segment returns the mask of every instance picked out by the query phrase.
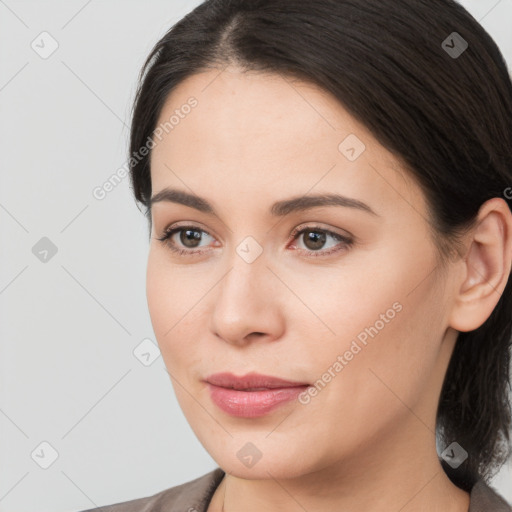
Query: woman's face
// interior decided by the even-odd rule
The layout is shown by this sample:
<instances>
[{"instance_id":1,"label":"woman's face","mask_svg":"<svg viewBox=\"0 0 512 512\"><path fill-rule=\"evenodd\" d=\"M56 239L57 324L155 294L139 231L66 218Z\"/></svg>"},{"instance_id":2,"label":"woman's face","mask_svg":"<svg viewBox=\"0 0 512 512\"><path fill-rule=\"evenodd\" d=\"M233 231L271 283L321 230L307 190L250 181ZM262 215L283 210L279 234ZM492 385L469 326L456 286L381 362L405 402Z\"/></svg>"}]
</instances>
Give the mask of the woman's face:
<instances>
[{"instance_id":1,"label":"woman's face","mask_svg":"<svg viewBox=\"0 0 512 512\"><path fill-rule=\"evenodd\" d=\"M394 157L332 97L315 86L273 75L228 71L210 70L187 79L170 95L161 113L151 156L152 196L168 188L201 199L199 206L179 199L155 201L152 206L152 233L147 270L147 298L153 328L182 410L201 443L223 469L244 478L292 477L347 463L355 472L359 461L377 461L404 443L434 451L435 412L446 367L457 332L448 326L450 307L449 285L439 279L435 250L429 231L425 198ZM244 391L222 399L220 407L211 397L207 377L223 371L240 377L253 372L311 385L294 398L266 409L233 403ZM350 198L344 204L338 199L319 206L316 200L329 194ZM181 227L166 241L159 241L167 229ZM354 207L356 199L368 207Z\"/></svg>"}]
</instances>

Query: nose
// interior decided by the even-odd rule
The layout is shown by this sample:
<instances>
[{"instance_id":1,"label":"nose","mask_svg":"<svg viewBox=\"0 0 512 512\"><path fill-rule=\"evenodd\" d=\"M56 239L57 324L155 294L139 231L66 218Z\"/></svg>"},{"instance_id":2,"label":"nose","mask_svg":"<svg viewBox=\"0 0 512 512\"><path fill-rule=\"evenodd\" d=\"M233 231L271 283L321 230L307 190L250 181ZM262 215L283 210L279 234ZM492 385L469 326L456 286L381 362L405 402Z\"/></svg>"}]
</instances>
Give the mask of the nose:
<instances>
[{"instance_id":1,"label":"nose","mask_svg":"<svg viewBox=\"0 0 512 512\"><path fill-rule=\"evenodd\" d=\"M265 340L270 341L280 338L284 330L285 324L283 302L283 286L267 266L268 262L262 255L249 264L236 254L232 261L231 268L221 280L213 297L213 311L210 328L214 334L230 344L243 345L256 340Z\"/></svg>"}]
</instances>

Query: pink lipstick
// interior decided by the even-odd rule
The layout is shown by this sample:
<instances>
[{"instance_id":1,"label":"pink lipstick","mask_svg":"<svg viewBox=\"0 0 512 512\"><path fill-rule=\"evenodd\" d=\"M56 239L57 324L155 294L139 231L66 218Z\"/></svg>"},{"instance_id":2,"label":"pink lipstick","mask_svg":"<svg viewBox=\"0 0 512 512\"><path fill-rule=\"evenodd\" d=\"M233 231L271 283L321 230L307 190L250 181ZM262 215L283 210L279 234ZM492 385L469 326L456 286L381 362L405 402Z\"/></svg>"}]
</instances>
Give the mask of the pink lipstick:
<instances>
[{"instance_id":1,"label":"pink lipstick","mask_svg":"<svg viewBox=\"0 0 512 512\"><path fill-rule=\"evenodd\" d=\"M269 413L277 407L294 399L308 387L308 383L285 380L276 377L251 373L244 376L238 377L230 373L219 373L212 375L205 379L208 384L211 399L221 410L233 416L251 418L259 417Z\"/></svg>"}]
</instances>

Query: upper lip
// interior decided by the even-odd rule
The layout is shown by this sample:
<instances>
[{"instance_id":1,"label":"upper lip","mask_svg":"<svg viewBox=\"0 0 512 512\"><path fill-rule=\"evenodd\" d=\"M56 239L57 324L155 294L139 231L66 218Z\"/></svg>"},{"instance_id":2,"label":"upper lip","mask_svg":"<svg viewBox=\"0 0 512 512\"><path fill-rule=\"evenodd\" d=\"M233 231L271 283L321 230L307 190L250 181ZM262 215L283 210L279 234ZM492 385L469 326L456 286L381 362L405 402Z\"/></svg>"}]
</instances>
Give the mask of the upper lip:
<instances>
[{"instance_id":1,"label":"upper lip","mask_svg":"<svg viewBox=\"0 0 512 512\"><path fill-rule=\"evenodd\" d=\"M212 374L204 380L212 385L239 390L258 388L269 389L304 386L310 384L303 382L291 381L272 376L264 375L252 372L243 376L236 376L228 372Z\"/></svg>"}]
</instances>

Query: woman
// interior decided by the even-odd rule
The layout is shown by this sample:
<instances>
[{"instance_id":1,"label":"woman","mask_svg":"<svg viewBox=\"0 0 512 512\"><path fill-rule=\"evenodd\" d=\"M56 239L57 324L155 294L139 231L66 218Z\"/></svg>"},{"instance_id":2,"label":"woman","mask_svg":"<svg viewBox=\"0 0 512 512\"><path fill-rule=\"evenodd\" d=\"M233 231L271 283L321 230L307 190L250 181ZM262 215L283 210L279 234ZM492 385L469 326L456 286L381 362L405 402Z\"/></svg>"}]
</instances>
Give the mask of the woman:
<instances>
[{"instance_id":1,"label":"woman","mask_svg":"<svg viewBox=\"0 0 512 512\"><path fill-rule=\"evenodd\" d=\"M464 8L452 0L207 0L182 19L156 44L144 67L134 107L130 146L132 186L136 200L145 206L150 233L146 294L153 327L179 402L195 434L220 467L206 475L151 496L104 507L108 511L270 512L355 510L481 512L512 510L488 482L510 456L511 413L508 398L512 316L512 149L512 85L503 57L493 40Z\"/></svg>"}]
</instances>

